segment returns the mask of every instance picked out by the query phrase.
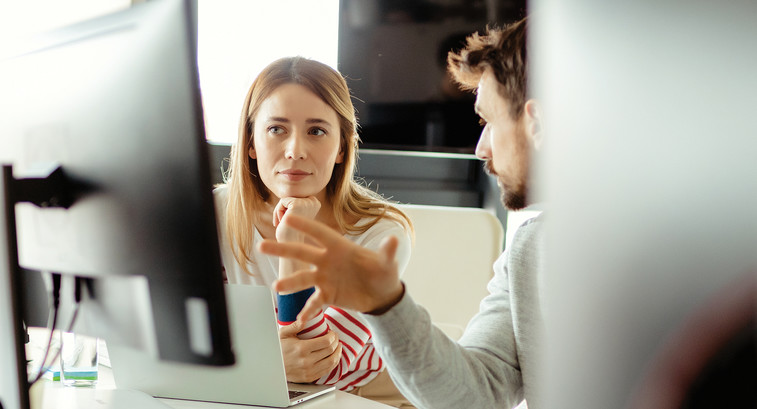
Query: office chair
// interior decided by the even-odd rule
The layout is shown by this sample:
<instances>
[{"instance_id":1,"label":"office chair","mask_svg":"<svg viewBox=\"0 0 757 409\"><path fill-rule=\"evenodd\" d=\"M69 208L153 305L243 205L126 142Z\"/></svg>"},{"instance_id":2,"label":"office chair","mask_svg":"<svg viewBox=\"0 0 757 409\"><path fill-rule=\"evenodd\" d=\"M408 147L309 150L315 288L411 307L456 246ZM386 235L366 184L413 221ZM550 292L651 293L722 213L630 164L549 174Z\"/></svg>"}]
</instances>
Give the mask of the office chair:
<instances>
[{"instance_id":1,"label":"office chair","mask_svg":"<svg viewBox=\"0 0 757 409\"><path fill-rule=\"evenodd\" d=\"M480 208L471 208L421 205L399 205L401 209L412 219L415 231L415 240L409 263L402 276L408 291L415 301L427 309L433 322L451 338L457 340L462 334L468 322L479 311L479 303L488 293L486 287L493 274L492 265L502 251L504 236L502 224L491 212Z\"/></svg>"}]
</instances>

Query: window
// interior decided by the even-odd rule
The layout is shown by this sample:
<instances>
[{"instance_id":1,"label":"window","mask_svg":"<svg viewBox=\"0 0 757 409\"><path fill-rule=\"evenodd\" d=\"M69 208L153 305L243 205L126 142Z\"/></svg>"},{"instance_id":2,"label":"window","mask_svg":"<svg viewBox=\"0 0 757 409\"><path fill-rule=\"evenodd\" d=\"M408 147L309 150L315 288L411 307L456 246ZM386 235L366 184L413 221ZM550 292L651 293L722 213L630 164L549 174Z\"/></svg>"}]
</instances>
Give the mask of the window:
<instances>
[{"instance_id":1,"label":"window","mask_svg":"<svg viewBox=\"0 0 757 409\"><path fill-rule=\"evenodd\" d=\"M236 141L238 124L244 98L250 85L260 71L271 62L282 57L299 55L320 61L333 67L337 66L338 13L339 0L287 0L283 1L219 0L200 0L198 7L198 60L205 115L207 137L210 141L231 143Z\"/></svg>"},{"instance_id":2,"label":"window","mask_svg":"<svg viewBox=\"0 0 757 409\"><path fill-rule=\"evenodd\" d=\"M8 1L0 2L0 52L10 45L9 41L24 36L72 24L129 7L131 2L127 0L69 0L65 1L53 0L26 0L22 1Z\"/></svg>"},{"instance_id":3,"label":"window","mask_svg":"<svg viewBox=\"0 0 757 409\"><path fill-rule=\"evenodd\" d=\"M337 59L338 19L339 0L198 0L198 63L208 139L212 141L233 143L236 139L238 122L244 97L254 78L267 64L280 57L299 55L318 60L336 68ZM10 39L60 27L130 7L132 0L25 0L0 2L0 54L11 46Z\"/></svg>"}]
</instances>

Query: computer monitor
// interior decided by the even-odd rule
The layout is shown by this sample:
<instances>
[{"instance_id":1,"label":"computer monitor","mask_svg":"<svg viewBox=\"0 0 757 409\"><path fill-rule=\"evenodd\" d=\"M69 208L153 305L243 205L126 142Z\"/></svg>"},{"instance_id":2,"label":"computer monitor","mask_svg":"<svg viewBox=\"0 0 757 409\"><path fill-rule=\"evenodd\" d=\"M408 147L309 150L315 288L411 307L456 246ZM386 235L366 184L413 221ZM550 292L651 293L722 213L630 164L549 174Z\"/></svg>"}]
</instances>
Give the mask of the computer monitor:
<instances>
[{"instance_id":1,"label":"computer monitor","mask_svg":"<svg viewBox=\"0 0 757 409\"><path fill-rule=\"evenodd\" d=\"M200 364L224 365L233 363L199 87L196 54L196 5L193 1L167 0L139 4L130 9L34 37L0 59L0 163L12 165L14 180L59 166L74 202L69 208L39 207L29 203L14 203L13 181L1 185L12 190L1 195L4 210L15 210L14 220L4 220L0 244L0 287L4 289L0 331L17 334L13 341L3 340L0 361L1 368L23 367L19 319L23 306L48 300L21 300L29 270L61 273L64 278L64 297L71 298L65 283L75 276L91 278L93 290L80 311L76 330L105 338L109 342L121 342L154 351L157 358ZM26 371L18 370L12 379L0 379L0 404L3 409L23 408L26 400ZM12 234L17 234L17 249L12 248Z\"/></svg>"},{"instance_id":2,"label":"computer monitor","mask_svg":"<svg viewBox=\"0 0 757 409\"><path fill-rule=\"evenodd\" d=\"M545 206L547 246L542 297L545 308L544 364L538 386L543 407L595 409L616 408L757 408L757 210L757 121L752 120L757 102L757 49L752 44L757 35L757 2L702 3L668 2L608 2L601 0L539 0L530 16L532 47L530 54L534 92L543 109L544 151L535 169Z\"/></svg>"}]
</instances>

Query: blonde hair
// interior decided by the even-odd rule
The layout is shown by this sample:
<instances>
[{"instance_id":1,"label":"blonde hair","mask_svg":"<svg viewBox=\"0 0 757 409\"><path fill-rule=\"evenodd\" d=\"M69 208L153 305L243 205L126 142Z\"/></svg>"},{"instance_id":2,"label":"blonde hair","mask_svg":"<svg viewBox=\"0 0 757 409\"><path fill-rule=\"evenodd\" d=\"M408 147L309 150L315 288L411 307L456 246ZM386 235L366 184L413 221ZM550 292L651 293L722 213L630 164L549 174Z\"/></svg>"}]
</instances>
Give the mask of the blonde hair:
<instances>
[{"instance_id":1,"label":"blonde hair","mask_svg":"<svg viewBox=\"0 0 757 409\"><path fill-rule=\"evenodd\" d=\"M242 108L237 143L231 148L230 165L224 179L228 188L228 201L226 209L226 232L235 259L249 275L247 264L253 261L251 256L254 236L253 225L271 194L260 178L255 161L247 155L253 143L254 119L263 101L267 98L281 85L292 83L302 85L319 97L336 112L339 119L341 146L344 156L343 162L336 164L331 178L326 187L326 193L331 202L336 222L340 230L350 233L363 233L383 218L394 220L412 232L411 220L398 208L373 191L359 184L354 178L358 153L357 121L347 85L340 73L325 64L301 57L290 57L276 60L263 69L249 89ZM369 223L358 226L350 221L371 218Z\"/></svg>"}]
</instances>

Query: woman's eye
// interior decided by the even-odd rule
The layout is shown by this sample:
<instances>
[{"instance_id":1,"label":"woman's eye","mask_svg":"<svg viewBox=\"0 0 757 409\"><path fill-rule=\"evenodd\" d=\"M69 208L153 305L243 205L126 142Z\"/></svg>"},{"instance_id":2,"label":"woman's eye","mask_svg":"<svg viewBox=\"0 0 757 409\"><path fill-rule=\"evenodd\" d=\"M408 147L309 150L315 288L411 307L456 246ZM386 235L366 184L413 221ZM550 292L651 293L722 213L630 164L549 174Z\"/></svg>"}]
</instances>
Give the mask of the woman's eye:
<instances>
[{"instance_id":1,"label":"woman's eye","mask_svg":"<svg viewBox=\"0 0 757 409\"><path fill-rule=\"evenodd\" d=\"M321 136L326 135L326 131L320 128L313 128L310 130L310 134L312 135Z\"/></svg>"},{"instance_id":2,"label":"woman's eye","mask_svg":"<svg viewBox=\"0 0 757 409\"><path fill-rule=\"evenodd\" d=\"M482 118L480 118L479 121L478 120L480 126L486 126L487 122Z\"/></svg>"},{"instance_id":3,"label":"woman's eye","mask_svg":"<svg viewBox=\"0 0 757 409\"><path fill-rule=\"evenodd\" d=\"M284 130L282 127L278 126L271 126L268 128L268 132L272 134L277 135L281 134L285 131Z\"/></svg>"}]
</instances>

